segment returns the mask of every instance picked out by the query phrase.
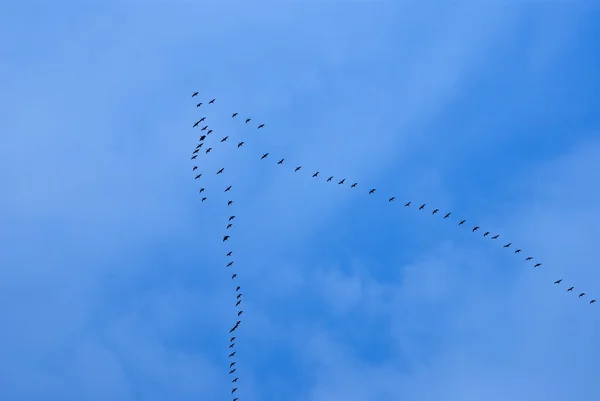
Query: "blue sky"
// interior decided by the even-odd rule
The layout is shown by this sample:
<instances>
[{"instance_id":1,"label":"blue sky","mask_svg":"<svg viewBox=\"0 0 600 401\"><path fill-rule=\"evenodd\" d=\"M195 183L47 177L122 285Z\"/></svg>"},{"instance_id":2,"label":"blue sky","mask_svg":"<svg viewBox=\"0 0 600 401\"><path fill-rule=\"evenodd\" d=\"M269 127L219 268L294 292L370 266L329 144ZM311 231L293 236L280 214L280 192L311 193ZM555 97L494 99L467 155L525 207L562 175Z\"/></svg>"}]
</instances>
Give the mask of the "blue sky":
<instances>
[{"instance_id":1,"label":"blue sky","mask_svg":"<svg viewBox=\"0 0 600 401\"><path fill-rule=\"evenodd\" d=\"M600 298L596 245L600 230L600 144L599 11L589 2L498 2L491 4L345 1L282 2L135 2L2 4L0 15L0 179L5 189L0 197L0 400L227 400L229 396L227 332L235 320L234 295L221 240L229 212L219 186L232 183L236 222L230 243L244 294L244 321L237 344L240 400L364 401L376 399L490 401L587 401L600 395L597 377L599 310L565 291L565 283ZM208 201L201 205L189 158L199 134L191 125L204 112L214 132L215 151L201 163L206 172L226 167L224 176L207 175ZM473 224L497 234L544 264L539 269L471 230ZM316 170L360 183L356 192L309 177ZM214 107L199 111L189 96L196 89L204 101L217 97ZM235 111L267 126L259 131L229 117ZM247 141L243 149L216 141L224 135ZM453 212L451 222L430 214L433 208ZM428 206L423 213L401 207L407 201ZM469 221L458 229L459 217ZM274 165L283 156L285 167Z\"/></svg>"}]
</instances>

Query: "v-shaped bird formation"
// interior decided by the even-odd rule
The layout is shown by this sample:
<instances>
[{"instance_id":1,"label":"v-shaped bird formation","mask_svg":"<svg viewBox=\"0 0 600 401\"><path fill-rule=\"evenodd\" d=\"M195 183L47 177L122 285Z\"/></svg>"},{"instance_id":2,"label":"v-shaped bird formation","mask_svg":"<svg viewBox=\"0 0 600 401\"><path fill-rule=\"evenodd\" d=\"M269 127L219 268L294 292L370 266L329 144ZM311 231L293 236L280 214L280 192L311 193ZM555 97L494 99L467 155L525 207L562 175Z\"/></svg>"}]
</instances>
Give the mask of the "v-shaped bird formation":
<instances>
[{"instance_id":1,"label":"v-shaped bird formation","mask_svg":"<svg viewBox=\"0 0 600 401\"><path fill-rule=\"evenodd\" d=\"M236 342L243 313L242 304L243 297L241 287L238 283L238 274L233 267L235 262L233 250L229 249L225 255L226 261L223 266L230 272L232 281L236 296L233 302L237 310L237 319L229 331L229 374L231 378L231 395L237 395L239 378L238 378L235 356L237 355ZM350 181L346 184L347 177L338 177L322 175L320 170L308 171L310 179L316 180L322 177L326 177L325 182L332 186L337 182L338 187L346 185L351 189L358 188L359 183ZM198 143L191 156L191 160L196 160L200 151L208 137L213 131L208 125L203 125L201 129L201 135ZM439 215L442 221L451 220L452 211L442 212L439 208L428 208L427 203L423 203L418 206L417 211L425 213L429 209L432 216ZM222 239L222 243L228 243L237 216L231 212L226 221ZM265 162L276 160L275 165L284 166L289 165L284 157L274 158L268 151L257 155L257 160ZM498 240L502 235L483 230L479 225L472 225L471 233L479 233L484 238L488 238L493 241ZM233 143L236 149L244 149L245 140L228 141L229 136L225 136L219 140L218 144ZM513 254L518 255L523 254L523 250L514 246L511 241L501 242L503 249L514 250ZM529 263L535 268L539 268L544 265L534 257L529 255L523 258L524 262ZM197 172L199 165L193 165L192 170L195 180L201 179L204 175L212 172ZM304 174L303 164L291 165L292 173ZM207 189L201 186L199 190L201 203L209 199L204 194ZM367 187L366 196L377 196L377 188ZM397 198L394 194L384 198L388 204L394 204ZM193 123L192 128L198 127L208 118L204 116ZM241 119L243 125L252 127L251 123L252 117L247 117ZM224 184L223 189L224 193L232 194L232 185ZM211 174L225 175L227 170L224 166ZM456 224L457 228L469 223L468 219L460 219ZM402 208L411 208L412 200L407 199ZM234 199L227 199L227 206L232 210ZM231 114L231 120L239 120L237 111ZM566 289L567 293L574 292L576 287L571 285ZM205 156L210 154L213 148L208 146L204 152ZM263 129L267 124L261 123L256 125L256 129ZM554 285L559 285L564 281L560 278L554 281ZM587 297L584 291L578 293L578 298ZM215 103L216 97L206 102L210 105ZM597 300L591 299L588 304L595 304ZM205 103L199 102L195 106L199 108ZM198 96L200 92L193 92L192 97ZM237 396L232 401L238 401Z\"/></svg>"}]
</instances>

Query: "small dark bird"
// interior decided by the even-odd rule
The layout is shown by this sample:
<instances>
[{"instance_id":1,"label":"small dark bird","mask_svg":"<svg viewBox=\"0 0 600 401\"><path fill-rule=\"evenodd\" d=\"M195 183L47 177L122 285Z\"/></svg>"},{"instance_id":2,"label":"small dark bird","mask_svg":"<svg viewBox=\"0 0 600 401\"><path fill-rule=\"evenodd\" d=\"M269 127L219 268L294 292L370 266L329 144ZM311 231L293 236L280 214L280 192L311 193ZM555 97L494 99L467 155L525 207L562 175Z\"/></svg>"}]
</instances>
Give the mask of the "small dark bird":
<instances>
[{"instance_id":1,"label":"small dark bird","mask_svg":"<svg viewBox=\"0 0 600 401\"><path fill-rule=\"evenodd\" d=\"M542 265L541 263L538 263L534 265L534 267L538 267Z\"/></svg>"},{"instance_id":2,"label":"small dark bird","mask_svg":"<svg viewBox=\"0 0 600 401\"><path fill-rule=\"evenodd\" d=\"M390 197L392 198L389 198L388 202L391 202L395 200L395 197Z\"/></svg>"},{"instance_id":3,"label":"small dark bird","mask_svg":"<svg viewBox=\"0 0 600 401\"><path fill-rule=\"evenodd\" d=\"M233 221L231 220L235 219L235 216L233 215L229 217L229 221Z\"/></svg>"},{"instance_id":4,"label":"small dark bird","mask_svg":"<svg viewBox=\"0 0 600 401\"><path fill-rule=\"evenodd\" d=\"M509 243L503 246L505 248L511 247L509 246L513 243Z\"/></svg>"},{"instance_id":5,"label":"small dark bird","mask_svg":"<svg viewBox=\"0 0 600 401\"><path fill-rule=\"evenodd\" d=\"M207 131L207 135L209 135L214 131L211 129Z\"/></svg>"},{"instance_id":6,"label":"small dark bird","mask_svg":"<svg viewBox=\"0 0 600 401\"><path fill-rule=\"evenodd\" d=\"M262 128L266 125L264 124L260 124L258 127L258 129Z\"/></svg>"},{"instance_id":7,"label":"small dark bird","mask_svg":"<svg viewBox=\"0 0 600 401\"><path fill-rule=\"evenodd\" d=\"M242 295L241 293L237 295L236 298L236 299L240 299Z\"/></svg>"},{"instance_id":8,"label":"small dark bird","mask_svg":"<svg viewBox=\"0 0 600 401\"><path fill-rule=\"evenodd\" d=\"M235 306L239 306L241 304L241 300L239 300L236 304Z\"/></svg>"},{"instance_id":9,"label":"small dark bird","mask_svg":"<svg viewBox=\"0 0 600 401\"><path fill-rule=\"evenodd\" d=\"M194 166L193 168L193 172L194 171L198 169L198 166Z\"/></svg>"},{"instance_id":10,"label":"small dark bird","mask_svg":"<svg viewBox=\"0 0 600 401\"><path fill-rule=\"evenodd\" d=\"M210 104L214 103L216 99L214 97L210 102L209 100L209 104Z\"/></svg>"},{"instance_id":11,"label":"small dark bird","mask_svg":"<svg viewBox=\"0 0 600 401\"><path fill-rule=\"evenodd\" d=\"M193 127L199 126L197 125L201 122L199 121L198 121L194 123Z\"/></svg>"},{"instance_id":12,"label":"small dark bird","mask_svg":"<svg viewBox=\"0 0 600 401\"><path fill-rule=\"evenodd\" d=\"M220 142L225 142L228 138L228 136L224 136L226 137L222 138Z\"/></svg>"},{"instance_id":13,"label":"small dark bird","mask_svg":"<svg viewBox=\"0 0 600 401\"><path fill-rule=\"evenodd\" d=\"M528 261L533 259L534 258L530 256L525 259L527 261Z\"/></svg>"},{"instance_id":14,"label":"small dark bird","mask_svg":"<svg viewBox=\"0 0 600 401\"><path fill-rule=\"evenodd\" d=\"M225 168L222 168L216 173L217 175L223 173L224 169Z\"/></svg>"},{"instance_id":15,"label":"small dark bird","mask_svg":"<svg viewBox=\"0 0 600 401\"><path fill-rule=\"evenodd\" d=\"M235 326L231 329L230 329L229 333L231 333L236 330L238 326Z\"/></svg>"},{"instance_id":16,"label":"small dark bird","mask_svg":"<svg viewBox=\"0 0 600 401\"><path fill-rule=\"evenodd\" d=\"M352 188L356 187L357 183L356 182L352 184L351 187Z\"/></svg>"},{"instance_id":17,"label":"small dark bird","mask_svg":"<svg viewBox=\"0 0 600 401\"><path fill-rule=\"evenodd\" d=\"M560 284L562 281L562 279L560 279L556 281L555 280L554 284Z\"/></svg>"},{"instance_id":18,"label":"small dark bird","mask_svg":"<svg viewBox=\"0 0 600 401\"><path fill-rule=\"evenodd\" d=\"M278 164L282 164L284 160L285 159L281 159L281 160L276 163Z\"/></svg>"},{"instance_id":19,"label":"small dark bird","mask_svg":"<svg viewBox=\"0 0 600 401\"><path fill-rule=\"evenodd\" d=\"M373 194L376 190L377 189L371 189L369 192L369 194Z\"/></svg>"},{"instance_id":20,"label":"small dark bird","mask_svg":"<svg viewBox=\"0 0 600 401\"><path fill-rule=\"evenodd\" d=\"M236 112L232 114L232 118L236 117L238 114L237 112Z\"/></svg>"},{"instance_id":21,"label":"small dark bird","mask_svg":"<svg viewBox=\"0 0 600 401\"><path fill-rule=\"evenodd\" d=\"M236 378L231 381L233 382L237 382L238 380L237 376Z\"/></svg>"},{"instance_id":22,"label":"small dark bird","mask_svg":"<svg viewBox=\"0 0 600 401\"><path fill-rule=\"evenodd\" d=\"M229 235L225 235L223 238L223 242L227 241L230 237Z\"/></svg>"},{"instance_id":23,"label":"small dark bird","mask_svg":"<svg viewBox=\"0 0 600 401\"><path fill-rule=\"evenodd\" d=\"M333 176L330 176L327 180L327 182L331 181L333 178Z\"/></svg>"},{"instance_id":24,"label":"small dark bird","mask_svg":"<svg viewBox=\"0 0 600 401\"><path fill-rule=\"evenodd\" d=\"M233 280L236 276L237 278L237 274L235 273L233 275L232 273L232 278Z\"/></svg>"},{"instance_id":25,"label":"small dark bird","mask_svg":"<svg viewBox=\"0 0 600 401\"><path fill-rule=\"evenodd\" d=\"M240 290L241 287L239 286L236 287L236 292Z\"/></svg>"},{"instance_id":26,"label":"small dark bird","mask_svg":"<svg viewBox=\"0 0 600 401\"><path fill-rule=\"evenodd\" d=\"M233 261L232 261L228 263L226 267L230 267L233 263Z\"/></svg>"},{"instance_id":27,"label":"small dark bird","mask_svg":"<svg viewBox=\"0 0 600 401\"><path fill-rule=\"evenodd\" d=\"M491 233L488 231L484 233L483 236L485 237L489 235Z\"/></svg>"},{"instance_id":28,"label":"small dark bird","mask_svg":"<svg viewBox=\"0 0 600 401\"><path fill-rule=\"evenodd\" d=\"M232 342L237 338L235 336L230 338L230 342Z\"/></svg>"},{"instance_id":29,"label":"small dark bird","mask_svg":"<svg viewBox=\"0 0 600 401\"><path fill-rule=\"evenodd\" d=\"M583 292L579 294L579 298L583 297L585 294L584 292Z\"/></svg>"},{"instance_id":30,"label":"small dark bird","mask_svg":"<svg viewBox=\"0 0 600 401\"><path fill-rule=\"evenodd\" d=\"M318 171L316 172L311 176L314 178L318 176L319 172Z\"/></svg>"},{"instance_id":31,"label":"small dark bird","mask_svg":"<svg viewBox=\"0 0 600 401\"><path fill-rule=\"evenodd\" d=\"M207 154L211 152L212 148L208 148L205 153L207 153Z\"/></svg>"},{"instance_id":32,"label":"small dark bird","mask_svg":"<svg viewBox=\"0 0 600 401\"><path fill-rule=\"evenodd\" d=\"M202 135L199 139L200 141L204 141L206 139L206 135Z\"/></svg>"},{"instance_id":33,"label":"small dark bird","mask_svg":"<svg viewBox=\"0 0 600 401\"><path fill-rule=\"evenodd\" d=\"M409 207L411 203L411 201L408 202L403 206L408 207Z\"/></svg>"},{"instance_id":34,"label":"small dark bird","mask_svg":"<svg viewBox=\"0 0 600 401\"><path fill-rule=\"evenodd\" d=\"M229 347L230 349L234 347L235 345L235 343L233 343L229 345Z\"/></svg>"},{"instance_id":35,"label":"small dark bird","mask_svg":"<svg viewBox=\"0 0 600 401\"><path fill-rule=\"evenodd\" d=\"M575 287L571 287L567 289L567 292L569 292L573 290L574 288Z\"/></svg>"},{"instance_id":36,"label":"small dark bird","mask_svg":"<svg viewBox=\"0 0 600 401\"><path fill-rule=\"evenodd\" d=\"M199 121L201 122L205 120L206 118L207 117L202 117Z\"/></svg>"},{"instance_id":37,"label":"small dark bird","mask_svg":"<svg viewBox=\"0 0 600 401\"><path fill-rule=\"evenodd\" d=\"M451 212L447 213L444 217L444 219L448 218L451 214Z\"/></svg>"},{"instance_id":38,"label":"small dark bird","mask_svg":"<svg viewBox=\"0 0 600 401\"><path fill-rule=\"evenodd\" d=\"M228 229L233 226L232 225L231 223L227 225L226 228L227 229Z\"/></svg>"},{"instance_id":39,"label":"small dark bird","mask_svg":"<svg viewBox=\"0 0 600 401\"><path fill-rule=\"evenodd\" d=\"M594 299L590 301L590 304L596 303L596 300Z\"/></svg>"},{"instance_id":40,"label":"small dark bird","mask_svg":"<svg viewBox=\"0 0 600 401\"><path fill-rule=\"evenodd\" d=\"M297 166L299 167L296 167L295 172L296 172L301 169L301 166Z\"/></svg>"},{"instance_id":41,"label":"small dark bird","mask_svg":"<svg viewBox=\"0 0 600 401\"><path fill-rule=\"evenodd\" d=\"M206 197L204 197L200 200L203 202L208 198Z\"/></svg>"},{"instance_id":42,"label":"small dark bird","mask_svg":"<svg viewBox=\"0 0 600 401\"><path fill-rule=\"evenodd\" d=\"M197 104L196 107L200 107L203 103L201 102Z\"/></svg>"},{"instance_id":43,"label":"small dark bird","mask_svg":"<svg viewBox=\"0 0 600 401\"><path fill-rule=\"evenodd\" d=\"M516 249L514 253L520 253L521 251L521 249L517 249L517 251Z\"/></svg>"},{"instance_id":44,"label":"small dark bird","mask_svg":"<svg viewBox=\"0 0 600 401\"><path fill-rule=\"evenodd\" d=\"M231 392L233 394L236 390L237 392L237 388L233 388Z\"/></svg>"},{"instance_id":45,"label":"small dark bird","mask_svg":"<svg viewBox=\"0 0 600 401\"><path fill-rule=\"evenodd\" d=\"M231 190L232 186L230 186L226 188L224 192L229 192L227 191Z\"/></svg>"},{"instance_id":46,"label":"small dark bird","mask_svg":"<svg viewBox=\"0 0 600 401\"><path fill-rule=\"evenodd\" d=\"M458 226L459 224L459 226L465 223L467 221L465 220L461 220L463 221L459 222Z\"/></svg>"},{"instance_id":47,"label":"small dark bird","mask_svg":"<svg viewBox=\"0 0 600 401\"><path fill-rule=\"evenodd\" d=\"M192 94L192 98L193 97L197 96L199 92L195 92Z\"/></svg>"},{"instance_id":48,"label":"small dark bird","mask_svg":"<svg viewBox=\"0 0 600 401\"><path fill-rule=\"evenodd\" d=\"M202 174L199 174L195 176L195 179L199 179L200 178Z\"/></svg>"},{"instance_id":49,"label":"small dark bird","mask_svg":"<svg viewBox=\"0 0 600 401\"><path fill-rule=\"evenodd\" d=\"M337 183L339 184L337 185L340 185L344 183L345 182L345 178L343 179Z\"/></svg>"},{"instance_id":50,"label":"small dark bird","mask_svg":"<svg viewBox=\"0 0 600 401\"><path fill-rule=\"evenodd\" d=\"M243 314L243 311L239 311L237 315L240 316Z\"/></svg>"},{"instance_id":51,"label":"small dark bird","mask_svg":"<svg viewBox=\"0 0 600 401\"><path fill-rule=\"evenodd\" d=\"M197 154L199 151L199 149L197 149L193 151L193 154Z\"/></svg>"},{"instance_id":52,"label":"small dark bird","mask_svg":"<svg viewBox=\"0 0 600 401\"><path fill-rule=\"evenodd\" d=\"M231 362L229 367L231 368L237 364L235 362Z\"/></svg>"},{"instance_id":53,"label":"small dark bird","mask_svg":"<svg viewBox=\"0 0 600 401\"><path fill-rule=\"evenodd\" d=\"M226 255L227 257L228 255L228 257L232 255L232 251L229 251Z\"/></svg>"},{"instance_id":54,"label":"small dark bird","mask_svg":"<svg viewBox=\"0 0 600 401\"><path fill-rule=\"evenodd\" d=\"M478 230L479 228L479 226L475 226L472 230L472 232L474 232Z\"/></svg>"},{"instance_id":55,"label":"small dark bird","mask_svg":"<svg viewBox=\"0 0 600 401\"><path fill-rule=\"evenodd\" d=\"M231 201L230 199L227 204L229 206L233 203L232 199Z\"/></svg>"},{"instance_id":56,"label":"small dark bird","mask_svg":"<svg viewBox=\"0 0 600 401\"><path fill-rule=\"evenodd\" d=\"M191 158L192 160L197 158L197 155L193 155Z\"/></svg>"},{"instance_id":57,"label":"small dark bird","mask_svg":"<svg viewBox=\"0 0 600 401\"><path fill-rule=\"evenodd\" d=\"M251 120L251 118L247 118L245 122L245 123L249 123Z\"/></svg>"},{"instance_id":58,"label":"small dark bird","mask_svg":"<svg viewBox=\"0 0 600 401\"><path fill-rule=\"evenodd\" d=\"M200 193L204 192L205 188L201 188L199 192Z\"/></svg>"},{"instance_id":59,"label":"small dark bird","mask_svg":"<svg viewBox=\"0 0 600 401\"><path fill-rule=\"evenodd\" d=\"M427 205L426 204L422 204L419 208L418 210L420 210L425 209L423 208Z\"/></svg>"},{"instance_id":60,"label":"small dark bird","mask_svg":"<svg viewBox=\"0 0 600 401\"><path fill-rule=\"evenodd\" d=\"M269 154L270 153L266 153L262 155L261 160L266 158Z\"/></svg>"},{"instance_id":61,"label":"small dark bird","mask_svg":"<svg viewBox=\"0 0 600 401\"><path fill-rule=\"evenodd\" d=\"M244 142L242 141L243 142L239 142L237 146L238 148L242 146L243 146Z\"/></svg>"},{"instance_id":62,"label":"small dark bird","mask_svg":"<svg viewBox=\"0 0 600 401\"><path fill-rule=\"evenodd\" d=\"M232 369L229 373L229 374L233 374L236 370L237 369Z\"/></svg>"},{"instance_id":63,"label":"small dark bird","mask_svg":"<svg viewBox=\"0 0 600 401\"><path fill-rule=\"evenodd\" d=\"M229 357L233 357L236 353L235 351L233 352L229 355Z\"/></svg>"},{"instance_id":64,"label":"small dark bird","mask_svg":"<svg viewBox=\"0 0 600 401\"><path fill-rule=\"evenodd\" d=\"M498 235L494 235L496 236L491 237L491 239L496 239L500 236Z\"/></svg>"},{"instance_id":65,"label":"small dark bird","mask_svg":"<svg viewBox=\"0 0 600 401\"><path fill-rule=\"evenodd\" d=\"M207 130L208 126L205 126L200 130L203 131Z\"/></svg>"},{"instance_id":66,"label":"small dark bird","mask_svg":"<svg viewBox=\"0 0 600 401\"><path fill-rule=\"evenodd\" d=\"M439 213L439 209L434 209L432 213L432 215L435 215L438 211Z\"/></svg>"}]
</instances>

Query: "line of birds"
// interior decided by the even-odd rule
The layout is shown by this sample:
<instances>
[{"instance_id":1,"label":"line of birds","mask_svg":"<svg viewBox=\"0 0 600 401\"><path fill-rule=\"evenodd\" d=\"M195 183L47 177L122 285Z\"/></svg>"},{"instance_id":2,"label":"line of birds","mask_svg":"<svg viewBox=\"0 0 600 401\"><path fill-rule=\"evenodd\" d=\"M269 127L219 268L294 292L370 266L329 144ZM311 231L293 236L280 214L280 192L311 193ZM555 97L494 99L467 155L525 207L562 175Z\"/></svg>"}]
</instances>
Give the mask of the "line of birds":
<instances>
[{"instance_id":1,"label":"line of birds","mask_svg":"<svg viewBox=\"0 0 600 401\"><path fill-rule=\"evenodd\" d=\"M237 384L239 380L237 370L235 357L237 353L236 346L237 334L236 332L242 322L241 317L244 312L241 307L243 295L241 291L241 286L237 284L238 273L234 271L231 275L235 288L236 297L235 303L237 318L236 322L229 331L230 338L228 347L229 351L229 374L232 378L231 394L234 395L238 390ZM193 152L191 160L195 160L206 139L213 131L206 125L200 129L207 134L202 134L196 147ZM234 263L232 250L228 250L226 254L227 261L225 267L230 270ZM236 219L236 215L230 215L225 228L226 232L232 228L234 219ZM201 123L207 119L203 117L194 123L193 127L197 127ZM222 241L225 242L229 240L230 235L224 234ZM225 168L220 168L216 174L219 175L224 174ZM195 173L195 179L200 179L204 173ZM207 190L202 186L199 191L202 195ZM225 192L231 191L233 185L229 185L225 190ZM191 171L195 172L198 170L198 166L194 165ZM213 104L217 99L213 98L207 104ZM228 200L227 206L233 205L233 200ZM211 152L212 148L208 147L205 152L207 154ZM202 202L206 201L207 197L203 195L201 199ZM199 94L195 91L191 97L195 97ZM220 142L225 142L228 137L224 137ZM235 397L232 401L238 401L239 397ZM204 103L200 102L196 106L199 107Z\"/></svg>"},{"instance_id":2,"label":"line of birds","mask_svg":"<svg viewBox=\"0 0 600 401\"><path fill-rule=\"evenodd\" d=\"M198 144L194 150L191 159L195 160L209 135L214 132L208 125L204 125L201 129L201 134ZM242 294L240 291L241 286L235 285L237 314L238 318L244 313L240 307L242 300ZM471 228L473 233L483 231L483 237L488 237L492 240L497 240L500 236L500 234L491 235L491 231L485 231L476 225ZM338 179L331 175L326 177L326 182L333 182L337 181L337 185L344 185L346 182L346 177ZM432 210L432 215L443 214L443 220L449 219L453 212L442 213L437 207ZM235 215L230 215L225 229L227 233L233 226L232 222L235 218ZM237 371L235 360L231 360L230 365L230 375L234 375ZM235 385L239 379L236 375L231 382L234 384L230 393L234 394L238 389ZM241 323L238 319L229 332L232 333L236 331ZM233 349L235 345L236 336L232 336L230 339L229 349ZM207 119L203 117L193 124L193 128L197 127ZM208 200L204 194L205 188L201 187L199 191L202 195L201 202ZM318 170L312 173L312 178L318 178L322 176L320 171ZM266 152L260 156L260 160L264 160L270 157L270 153ZM375 188L368 188L368 195L374 195L378 189ZM224 234L221 241L226 242L230 239L230 234ZM296 165L293 172L297 172L303 169L303 165ZM466 219L461 219L456 226L461 226L468 222ZM418 207L418 211L425 210L427 204L423 203ZM285 157L277 160L277 165L283 165L285 161ZM511 248L513 242L508 242L503 245L503 248ZM224 166L215 173L218 175L223 174L225 170ZM240 140L237 144L237 148L241 148L246 143ZM388 203L392 203L396 200L395 196L388 197ZM226 268L230 268L234 264L233 259L226 264ZM219 143L227 142L230 136L224 136ZM535 262L533 267L537 268L542 266L542 262ZM212 153L213 147L208 147L205 151L206 154ZM354 182L348 186L355 189L358 185L358 182ZM224 191L226 193L232 190L232 185L228 185ZM409 201L404 204L404 207L411 207L413 201ZM514 250L514 254L518 254L522 253L522 249L518 248ZM200 179L204 173L197 173L194 179ZM531 256L527 256L524 261L532 261L535 259ZM229 358L234 358L236 354L236 350L229 354ZM231 277L232 281L236 279L238 275L234 272ZM234 120L239 114L235 112L230 116ZM264 128L266 124L262 123L257 126L257 129ZM576 288L571 285L566 291L571 292ZM563 278L554 281L554 284L561 284ZM249 123L253 120L249 117L245 119L245 124ZM225 255L229 258L233 255L231 250ZM583 298L587 293L581 292L578 297ZM228 200L227 206L231 206L234 200ZM217 100L213 98L207 104L212 104ZM194 164L193 171L198 171L198 166ZM597 302L594 298L588 304L593 304ZM195 91L191 97L195 97L199 94ZM199 102L195 107L201 107L203 103ZM239 399L234 397L233 401L237 401Z\"/></svg>"}]
</instances>

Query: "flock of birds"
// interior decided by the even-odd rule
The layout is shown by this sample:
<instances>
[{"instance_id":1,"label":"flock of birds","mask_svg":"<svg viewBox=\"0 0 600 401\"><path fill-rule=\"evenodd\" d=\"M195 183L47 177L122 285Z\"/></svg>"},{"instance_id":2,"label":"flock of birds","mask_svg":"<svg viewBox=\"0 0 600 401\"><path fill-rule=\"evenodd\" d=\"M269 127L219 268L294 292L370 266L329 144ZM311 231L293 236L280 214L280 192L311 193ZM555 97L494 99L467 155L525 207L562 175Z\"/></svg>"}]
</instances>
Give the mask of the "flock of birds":
<instances>
[{"instance_id":1,"label":"flock of birds","mask_svg":"<svg viewBox=\"0 0 600 401\"><path fill-rule=\"evenodd\" d=\"M240 327L243 311L241 307L242 301L242 295L241 288L235 279L239 276L235 271L230 274L235 286L235 305L238 319L229 331L230 335L229 344L229 366L232 383L231 394L235 394L238 390L237 384L239 379L236 373L237 371L235 358L236 354L236 330ZM202 149L208 137L214 132L205 122L207 117L203 116L193 124L193 128L200 127L200 135L199 142L193 152L191 159L195 162L202 150L205 154L209 155L214 148L207 146ZM493 234L489 231L485 231L476 225L471 228L472 233L483 232L482 236L495 240L500 239L500 234ZM229 231L233 226L233 222L236 216L232 214L227 221L222 241L227 242L230 238ZM327 175L326 182L337 182L338 186L346 184L346 177L335 178ZM451 218L452 212L443 213L437 207L430 212L434 215L438 214L445 220ZM232 258L233 251L229 250L226 254L227 261L225 267L229 269L233 266L234 262ZM535 268L541 267L543 263L536 261L533 256L528 256L523 259L533 264ZM192 169L195 175L195 179L200 179L204 173L198 171L199 167L195 164ZM207 200L206 189L202 186L199 191L202 203ZM260 155L260 160L269 159L273 157L267 152ZM312 173L313 180L321 177L321 171L316 171ZM515 248L511 242L507 242L503 246L506 250ZM378 189L369 187L367 195L374 195ZM284 165L285 158L276 159L276 165ZM425 211L427 204L419 204L418 211ZM461 219L456 226L462 226L467 223L467 219ZM293 166L295 172L302 171L303 165ZM216 172L217 176L223 174L225 170L224 166ZM229 193L232 189L232 184L225 187L224 192ZM229 141L229 136L224 136L219 143L223 143ZM412 201L408 200L403 206L407 208L411 207ZM392 203L396 200L395 196L388 197L388 203ZM245 142L240 140L237 144L237 148L242 148ZM573 292L575 287L570 285L565 292ZM518 248L514 250L514 254L522 254L522 249ZM586 297L586 292L579 292L578 298ZM265 128L265 123L257 124L257 129ZM235 112L231 115L232 120L237 118L239 113ZM252 118L244 118L245 124L251 123ZM359 183L353 182L349 188L356 188ZM557 279L553 284L560 285L563 279ZM216 99L212 98L207 105L215 104ZM234 200L227 200L227 206L231 206ZM595 304L597 300L591 299L588 304ZM194 92L191 97L197 97L200 92ZM199 108L205 103L199 102L195 106ZM238 401L237 396L232 401Z\"/></svg>"}]
</instances>

